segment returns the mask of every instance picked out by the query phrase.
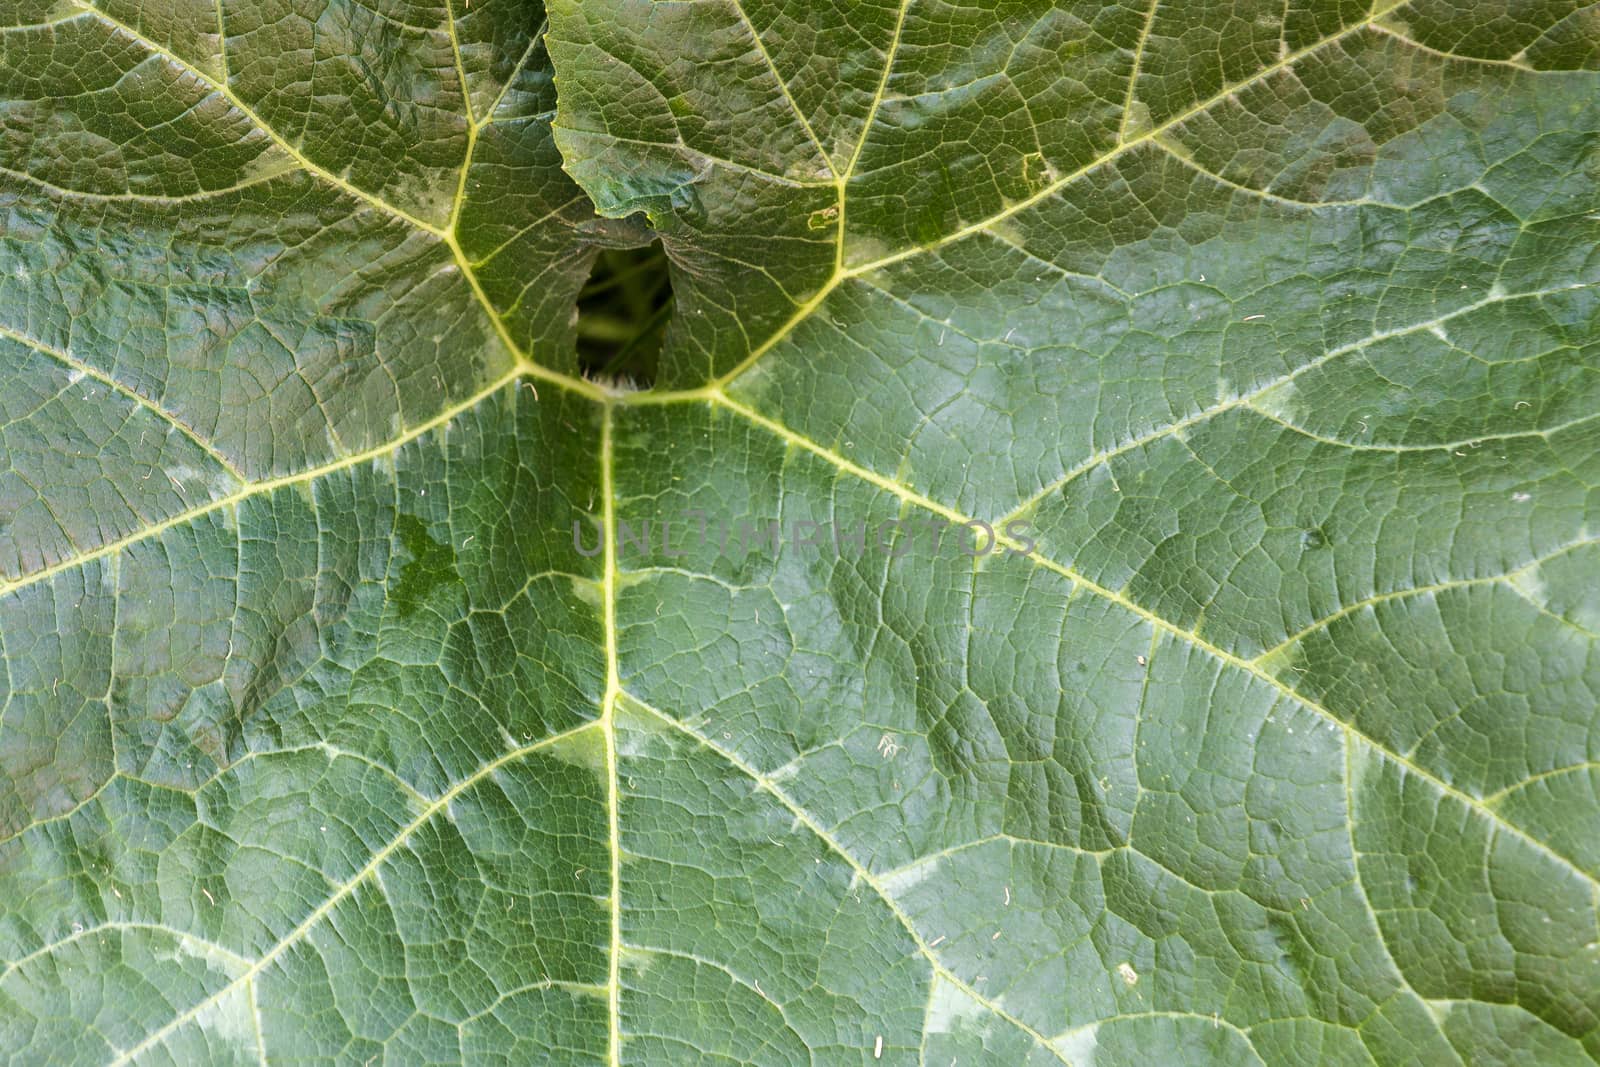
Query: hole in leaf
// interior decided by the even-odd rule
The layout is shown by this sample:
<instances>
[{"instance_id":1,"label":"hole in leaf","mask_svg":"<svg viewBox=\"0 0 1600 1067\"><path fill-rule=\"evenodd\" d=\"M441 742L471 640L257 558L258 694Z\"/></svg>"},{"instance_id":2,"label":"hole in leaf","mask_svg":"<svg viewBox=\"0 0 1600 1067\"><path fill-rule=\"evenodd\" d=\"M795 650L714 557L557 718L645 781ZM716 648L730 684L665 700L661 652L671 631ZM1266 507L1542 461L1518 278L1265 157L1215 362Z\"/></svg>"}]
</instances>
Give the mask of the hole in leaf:
<instances>
[{"instance_id":1,"label":"hole in leaf","mask_svg":"<svg viewBox=\"0 0 1600 1067\"><path fill-rule=\"evenodd\" d=\"M655 380L662 347L673 306L668 260L659 240L643 247L622 249L604 248L598 253L590 278L578 295L577 339L579 366L587 376L606 379L625 379L646 388Z\"/></svg>"}]
</instances>

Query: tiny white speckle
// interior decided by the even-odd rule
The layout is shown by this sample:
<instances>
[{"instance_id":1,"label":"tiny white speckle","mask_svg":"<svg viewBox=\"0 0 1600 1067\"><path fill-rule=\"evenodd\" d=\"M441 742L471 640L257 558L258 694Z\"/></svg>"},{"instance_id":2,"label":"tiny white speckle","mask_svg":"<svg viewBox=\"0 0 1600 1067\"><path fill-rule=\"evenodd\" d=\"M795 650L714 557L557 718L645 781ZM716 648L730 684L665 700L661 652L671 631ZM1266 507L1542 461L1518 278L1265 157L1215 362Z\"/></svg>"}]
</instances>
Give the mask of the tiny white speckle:
<instances>
[{"instance_id":1,"label":"tiny white speckle","mask_svg":"<svg viewBox=\"0 0 1600 1067\"><path fill-rule=\"evenodd\" d=\"M1141 654L1136 657L1137 664L1141 666L1146 666L1148 662L1147 656Z\"/></svg>"},{"instance_id":2,"label":"tiny white speckle","mask_svg":"<svg viewBox=\"0 0 1600 1067\"><path fill-rule=\"evenodd\" d=\"M1123 981L1130 987L1136 985L1140 978L1136 970L1127 962L1123 962L1118 965L1117 972Z\"/></svg>"},{"instance_id":3,"label":"tiny white speckle","mask_svg":"<svg viewBox=\"0 0 1600 1067\"><path fill-rule=\"evenodd\" d=\"M1008 886L1004 888L1004 906L1009 906L1012 897Z\"/></svg>"},{"instance_id":4,"label":"tiny white speckle","mask_svg":"<svg viewBox=\"0 0 1600 1067\"><path fill-rule=\"evenodd\" d=\"M1260 320L1265 318L1265 314L1256 314L1254 315L1247 316L1240 321L1247 322Z\"/></svg>"},{"instance_id":5,"label":"tiny white speckle","mask_svg":"<svg viewBox=\"0 0 1600 1067\"><path fill-rule=\"evenodd\" d=\"M941 935L929 943L929 949L934 948L947 939L945 935Z\"/></svg>"},{"instance_id":6,"label":"tiny white speckle","mask_svg":"<svg viewBox=\"0 0 1600 1067\"><path fill-rule=\"evenodd\" d=\"M1526 492L1517 492L1512 495L1512 501L1520 503L1526 502L1532 499L1531 494Z\"/></svg>"},{"instance_id":7,"label":"tiny white speckle","mask_svg":"<svg viewBox=\"0 0 1600 1067\"><path fill-rule=\"evenodd\" d=\"M1002 931L997 930L993 933L991 937L991 941L996 941L1001 937Z\"/></svg>"},{"instance_id":8,"label":"tiny white speckle","mask_svg":"<svg viewBox=\"0 0 1600 1067\"><path fill-rule=\"evenodd\" d=\"M882 1035L877 1035L875 1040L874 1049L874 1059L881 1059L883 1044L883 1040Z\"/></svg>"}]
</instances>

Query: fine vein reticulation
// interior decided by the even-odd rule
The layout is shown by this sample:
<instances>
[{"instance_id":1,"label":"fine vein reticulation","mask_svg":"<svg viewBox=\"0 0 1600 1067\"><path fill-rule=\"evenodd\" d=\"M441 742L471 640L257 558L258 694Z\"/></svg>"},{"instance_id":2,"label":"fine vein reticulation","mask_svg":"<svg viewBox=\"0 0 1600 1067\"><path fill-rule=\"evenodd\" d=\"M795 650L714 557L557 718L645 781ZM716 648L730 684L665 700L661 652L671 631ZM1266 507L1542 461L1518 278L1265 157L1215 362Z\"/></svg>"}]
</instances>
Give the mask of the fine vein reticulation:
<instances>
[{"instance_id":1,"label":"fine vein reticulation","mask_svg":"<svg viewBox=\"0 0 1600 1067\"><path fill-rule=\"evenodd\" d=\"M509 67L485 59L495 11L445 10L441 33L367 12L418 55L445 56L408 73L453 84L462 114L459 161L420 151L414 172L383 176L363 143L338 160L322 127L338 118L282 98L255 69L246 17L217 4L214 56L182 48L181 24L140 23L116 4L0 27L0 36L82 34L141 55L121 75L164 80L185 115L236 123L238 143L251 146L236 174L204 189L77 188L69 169L35 174L23 158L0 158L11 186L81 209L178 211L295 186L286 210L344 230L374 261L402 266L418 288L464 286L439 321L483 323L483 346L495 352L460 383L414 391L439 360L384 366L382 391L360 386L360 405L393 396L375 438L348 429L378 417L341 411L336 367L307 380L300 425L325 429L327 445L300 456L186 406L93 326L33 331L1 320L0 339L51 367L26 408L3 407L8 426L21 426L96 386L125 407L117 416L142 445L153 433L168 465L159 497L114 487L123 519L79 522L67 509L94 506L16 474L60 537L50 551L8 548L0 575L7 702L0 706L0 744L24 737L0 829L11 848L48 839L95 880L91 809L129 788L152 856L168 846L157 827L183 797L204 797L194 825L211 836L172 868L194 875L163 922L86 915L68 933L29 932L33 919L15 919L0 991L32 1019L40 970L122 938L115 956L139 974L143 954L171 959L150 997L165 1009L111 1020L101 1046L109 1063L241 1050L273 1060L276 1012L264 982L286 985L319 954L375 945L365 967L379 984L430 985L409 1018L378 1038L349 1029L344 1052L412 1041L419 1056L438 1022L456 1041L456 1055L511 1049L521 1019L544 1055L619 1063L688 1054L663 1005L672 988L710 1015L753 1019L720 1054L753 1063L969 1055L986 1062L1133 1062L1143 1048L1210 1042L1195 1062L1283 1062L1298 1023L1328 1043L1330 1062L1397 1062L1409 1047L1428 1063L1467 1053L1495 1033L1509 1046L1591 1058L1600 1049L1593 999L1600 859L1589 836L1557 822L1599 765L1580 738L1593 714L1594 604L1560 591L1563 576L1581 585L1596 543L1579 503L1593 477L1592 347L1554 334L1594 323L1592 266L1541 273L1528 260L1561 258L1553 232L1575 216L1540 205L1514 204L1491 164L1531 158L1554 187L1576 133L1556 130L1512 152L1498 126L1438 151L1440 174L1372 178L1362 190L1337 175L1383 165L1351 117L1323 103L1341 85L1354 95L1367 59L1405 54L1418 111L1455 93L1529 100L1542 48L1594 13L1554 13L1534 43L1501 57L1485 42L1440 46L1439 14L1422 0L1377 6L1349 19L1336 3L1286 11L1217 77L1171 72L1175 55L1214 29L1159 3L1105 8L1103 20L1057 27L1044 13L1000 49L1006 57L952 56L912 0L878 11L853 48L872 57L836 77L866 87L857 101L804 65L784 21L757 4L685 5L749 49L752 63L727 75L797 131L792 153L718 154L716 133L698 134L691 119L667 137L628 103L668 76L638 37L605 39L605 16L558 4L556 34L586 63L599 54L617 68L617 102L583 100L615 126L603 135L586 128L566 166L609 214L643 207L662 228L681 271L735 260L694 217L675 230L670 216L702 210L683 192L706 175L657 177L687 157L719 177L705 180L768 184L807 206L805 227L825 244L810 275L762 260L747 272L776 280L732 357L684 324L678 342L708 353L701 382L643 392L583 377L536 341L548 327L522 250L587 205L565 185L548 202L512 204L493 171L546 125L544 25L514 48ZM1015 333L1020 354L1080 343L1046 333L1050 316L1080 316L1083 327L1134 338L1110 356L1137 359L1138 332L1195 349L1244 351L1233 379L1197 382L1180 356L1145 365L1172 375L1172 395L1127 399L1109 387L1083 399L1087 431L1064 433L1059 449L1018 441L1029 467L983 485L928 467L962 425L985 454L1016 427L978 409L1012 394L985 394L959 422L940 421L972 396L892 391L890 371L860 387L871 403L905 403L879 426L861 411L816 412L831 369L808 359L821 349L919 352L924 364L900 364L905 375L977 376L959 368L959 349L1017 374L1023 390L1048 388L1006 362ZM995 546L1016 551L934 570L901 585L882 572L810 576L864 591L866 622L811 607L780 566L747 562L737 576L708 563L630 568L619 550L619 524L648 505L767 500L806 517L939 518L952 526L988 521ZM1018 105L1038 152L1017 152L1024 186L968 219L958 203L939 226L884 220L918 157L917 124L959 119L965 93L1000 92L1003 81L1033 105L1027 51L1055 47L1058 33L1115 38L1119 76L1085 91L1105 99L1102 138L1070 162L1052 158L1041 131L1055 127ZM1226 225L1284 229L1259 238L1264 255L1315 259L1319 219L1363 213L1359 256L1387 256L1386 245L1416 244L1376 281L1358 271L1339 283L1357 295L1355 312L1324 308L1318 332L1251 334L1287 292L1272 279L1210 281L1192 263L1141 269L1073 248L1069 226L1114 229L1093 198L1120 198L1120 211L1175 212L1162 181L1216 204ZM1262 587L1258 571L1324 542L1331 526L1276 515L1297 489L1250 463L1251 450L1315 471L1324 456L1370 456L1372 467L1326 465L1334 474L1305 493L1377 502L1409 477L1438 523L1474 530L1463 462L1498 453L1505 464L1488 477L1498 498L1525 506L1549 484L1561 513L1545 527L1512 527L1503 551L1436 557L1400 507L1377 520L1363 550L1360 519L1346 537L1354 581L1318 572L1321 588ZM148 635L181 623L131 599L191 556L243 590L253 543L276 535L314 539L303 603L258 624L241 591L213 671L198 623L189 662ZM274 760L329 814L309 833L288 898L318 902L277 915L226 874L210 872L206 849L246 858L253 789ZM502 907L515 924L571 926L559 936L533 935L503 973L409 912L408 896L431 879L427 849L486 889L467 912ZM1512 424L1443 415L1407 424L1399 406L1339 405L1344 393L1398 385L1450 401L1450 386L1425 375L1404 382L1408 345L1434 345L1481 366L1456 398L1498 402L1525 387L1542 421ZM104 693L70 694L82 704L69 723L40 718L41 672L77 686L71 649L44 649L21 627L108 596ZM793 922L833 921L877 944L827 943L815 960L764 931L781 921L748 865L824 909ZM507 813L543 800L551 825L523 831L583 842L521 889L498 888L518 855ZM1308 163L1247 127L1253 92L1270 90L1289 102L1265 123L1296 123L1349 143ZM376 542L405 545L392 573L367 545L336 567L325 532L358 518L363 493L384 499ZM722 906L758 946L750 959L794 966L781 989L710 954ZM1128 734L1100 741L1056 737L1053 701L1071 704L1090 730L1114 690L1133 702ZM1497 625L1552 637L1544 659L1519 670L1472 663ZM314 699L337 698L347 710L394 702L403 724L351 711L354 728L377 747L318 735L306 713ZM373 595L457 657L423 682L406 673L429 663L419 638L352 620ZM1230 980L1261 991L1262 1009L1229 1016L1226 999L1183 987L1237 951L1240 970ZM1496 754L1491 688L1553 739ZM598 188L578 156L629 144L632 189ZM604 546L592 569L541 542L564 542L570 515L591 516ZM407 523L402 497L431 489L449 499L448 536ZM870 709L863 723L778 722L771 708L836 703ZM455 525L510 494L545 528ZM837 1045L817 1045L826 1012L882 1012ZM921 726L925 753L895 760L911 736L874 702L901 699ZM162 278L164 331L183 321L185 286L209 284L195 276ZM1026 273L1038 302L1011 316L982 307ZM573 457L570 483L521 452L531 435ZM428 718L425 704L481 711L496 737ZM120 900L163 899L165 871L106 886ZM409 955L360 913L391 915L429 950ZM262 312L261 352L313 343ZM1230 947L1184 940L1181 921L1203 913ZM818 610L845 646L808 646L810 622L789 615ZM1522 376L1496 340L1556 354ZM187 739L128 714L141 698L165 708ZM916 961L915 980L886 994L874 981L902 957ZM1418 897L1418 879L1473 881L1459 899ZM1182 894L1168 915L1147 914L1118 896ZM960 618L941 632L935 606L902 603L920 585ZM662 855L662 840L684 828L723 836ZM536 251L581 281L583 253L552 252L554 237ZM442 467L405 484L407 457L438 451ZM672 758L676 800L639 781ZM1412 544L1417 558L1389 568L1371 545ZM1546 247L1496 245L1497 214L1514 215L1516 238ZM1112 305L1150 305L1156 327L1130 326ZM287 549L267 561L283 573L261 574L293 588L297 574ZM243 650L278 665L256 675L226 665ZM558 694L526 714L504 710L542 686ZM382 303L372 292L349 297L343 323ZM603 805L604 824L588 829L566 806ZM32 876L23 897L59 892L51 871ZM973 64L972 78L945 86L930 70ZM1018 605L1045 604L1032 646ZM482 499L450 470L484 466ZM1257 546L1219 545L1260 517ZM986 689L986 674L1012 672L1018 695ZM495 578L488 569L547 555L541 566ZM1297 1002L1269 1008L1278 982L1305 992ZM731 291L724 307L735 319L759 297ZM1243 500L1232 512L1206 512L1205 494ZM74 775L72 744L104 757ZM885 779L856 800L843 794L870 772ZM1368 126L1423 121L1373 108ZM1581 102L1588 75L1572 74L1561 90ZM494 230L473 215L479 199L506 224ZM217 895L240 892L246 904L222 917ZM1037 549L1007 530L1024 521L1040 533ZM580 901L602 901L599 926L591 929ZM1328 871L1294 852L1330 849ZM425 730L460 730L432 752ZM1453 124L1492 120L1439 106ZM533 648L506 674L494 658ZM432 328L405 318L404 345ZM1098 960L1101 984L1087 987L1084 960ZM1391 684L1396 709L1365 692ZM661 914L686 917L681 944ZM335 345L357 345L356 334L327 329ZM349 1022L362 1014L351 1001L331 1009ZM705 463L705 487L678 484ZM1213 337L1204 316L1230 305ZM577 1036L603 1018L603 1042ZM34 737L42 722L60 733L48 745ZM715 320L714 298L687 312ZM421 347L444 352L450 328Z\"/></svg>"}]
</instances>

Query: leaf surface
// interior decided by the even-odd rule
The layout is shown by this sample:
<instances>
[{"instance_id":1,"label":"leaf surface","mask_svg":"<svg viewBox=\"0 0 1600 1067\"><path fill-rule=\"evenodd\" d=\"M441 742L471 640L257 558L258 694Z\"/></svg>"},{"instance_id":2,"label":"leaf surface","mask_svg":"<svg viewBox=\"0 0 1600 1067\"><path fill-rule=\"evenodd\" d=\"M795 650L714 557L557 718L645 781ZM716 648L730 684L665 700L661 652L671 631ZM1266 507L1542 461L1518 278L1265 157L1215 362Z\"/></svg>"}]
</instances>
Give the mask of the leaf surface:
<instances>
[{"instance_id":1,"label":"leaf surface","mask_svg":"<svg viewBox=\"0 0 1600 1067\"><path fill-rule=\"evenodd\" d=\"M1600 706L1600 295L1596 9L1569 2L1128 4L555 0L546 14L524 3L10 3L0 22L0 1047L16 1062L292 1062L1581 1064L1600 1059L1600 863L1595 736ZM651 392L579 377L571 308L605 228L592 214L647 218L673 259L675 314ZM996 552L967 555L978 521Z\"/></svg>"}]
</instances>

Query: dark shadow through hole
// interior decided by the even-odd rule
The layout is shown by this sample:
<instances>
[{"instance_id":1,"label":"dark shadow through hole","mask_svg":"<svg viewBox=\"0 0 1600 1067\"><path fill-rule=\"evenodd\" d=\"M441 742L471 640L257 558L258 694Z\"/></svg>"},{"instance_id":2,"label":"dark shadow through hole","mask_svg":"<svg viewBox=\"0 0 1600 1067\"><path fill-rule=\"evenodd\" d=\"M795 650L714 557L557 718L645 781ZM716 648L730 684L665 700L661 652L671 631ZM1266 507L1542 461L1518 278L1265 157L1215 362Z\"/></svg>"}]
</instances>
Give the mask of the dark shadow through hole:
<instances>
[{"instance_id":1,"label":"dark shadow through hole","mask_svg":"<svg viewBox=\"0 0 1600 1067\"><path fill-rule=\"evenodd\" d=\"M659 240L643 247L622 249L604 248L599 251L590 277L578 296L577 342L579 367L586 376L608 379L626 379L643 388L653 384L673 304L667 257Z\"/></svg>"}]
</instances>

